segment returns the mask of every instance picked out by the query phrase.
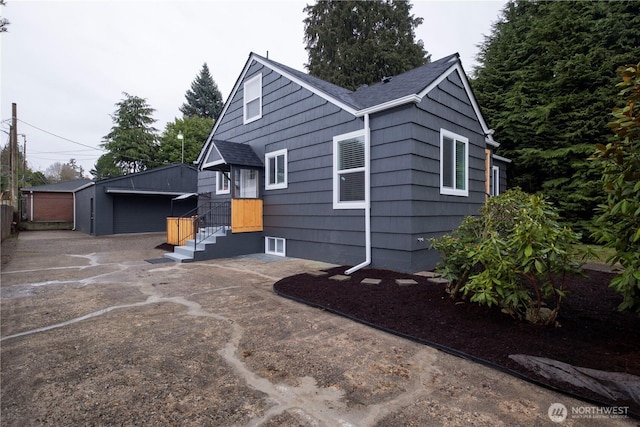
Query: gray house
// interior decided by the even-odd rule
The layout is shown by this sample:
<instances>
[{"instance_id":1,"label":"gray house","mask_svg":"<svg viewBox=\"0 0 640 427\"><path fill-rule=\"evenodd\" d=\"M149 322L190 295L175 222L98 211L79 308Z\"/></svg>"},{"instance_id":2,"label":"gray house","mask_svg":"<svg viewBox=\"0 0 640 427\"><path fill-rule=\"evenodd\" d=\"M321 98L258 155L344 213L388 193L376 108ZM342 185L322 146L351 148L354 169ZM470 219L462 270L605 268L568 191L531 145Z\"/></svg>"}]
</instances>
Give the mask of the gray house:
<instances>
[{"instance_id":1,"label":"gray house","mask_svg":"<svg viewBox=\"0 0 640 427\"><path fill-rule=\"evenodd\" d=\"M156 232L167 231L167 217L182 215L196 208L197 170L193 167L182 164L174 164L119 177L97 181L85 186L75 193L76 230L95 236L125 233Z\"/></svg>"},{"instance_id":2,"label":"gray house","mask_svg":"<svg viewBox=\"0 0 640 427\"><path fill-rule=\"evenodd\" d=\"M237 223L231 225L231 233L254 233L260 243L245 247L245 252L261 252L354 266L353 270L367 266L411 273L433 268L438 258L437 252L429 248L428 239L450 231L458 226L464 216L476 214L489 195L498 193L506 187L506 164L510 161L493 153L497 144L483 118L457 54L452 55L374 84L350 91L252 53L249 57L199 157L198 193L208 193L213 201L227 202ZM242 218L248 218L255 227L242 230ZM240 203L255 200L251 206ZM217 253L225 254L223 245Z\"/></svg>"}]
</instances>

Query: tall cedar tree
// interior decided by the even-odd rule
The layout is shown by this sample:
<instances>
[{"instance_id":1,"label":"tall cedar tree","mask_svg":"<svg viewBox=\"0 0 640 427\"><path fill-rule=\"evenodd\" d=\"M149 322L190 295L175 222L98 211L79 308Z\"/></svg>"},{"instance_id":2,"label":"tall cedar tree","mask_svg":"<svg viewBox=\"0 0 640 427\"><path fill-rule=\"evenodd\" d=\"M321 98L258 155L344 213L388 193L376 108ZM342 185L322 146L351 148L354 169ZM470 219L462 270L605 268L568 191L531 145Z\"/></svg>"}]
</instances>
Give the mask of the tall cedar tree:
<instances>
[{"instance_id":1,"label":"tall cedar tree","mask_svg":"<svg viewBox=\"0 0 640 427\"><path fill-rule=\"evenodd\" d=\"M223 107L222 96L217 85L210 74L208 66L205 62L200 73L192 83L191 88L186 92L185 97L187 101L179 108L185 117L191 117L195 116L203 118L210 118L217 119Z\"/></svg>"},{"instance_id":2,"label":"tall cedar tree","mask_svg":"<svg viewBox=\"0 0 640 427\"><path fill-rule=\"evenodd\" d=\"M415 28L422 23L423 19L409 14L412 6L408 1L380 0L365 1L319 1L314 5L307 5L304 10L309 16L304 19L306 49L310 60L306 66L310 74L345 88L354 90L364 84L369 84L380 81L384 77L399 74L429 62L430 57L425 50L421 40L415 41Z\"/></svg>"},{"instance_id":3,"label":"tall cedar tree","mask_svg":"<svg viewBox=\"0 0 640 427\"><path fill-rule=\"evenodd\" d=\"M118 108L111 117L114 125L109 133L104 137L102 146L112 155L113 160L118 167L122 168L125 174L139 172L158 165L159 162L155 160L155 154L157 147L157 129L151 126L155 121L152 116L154 109L150 107L146 100L123 92L124 99L114 105Z\"/></svg>"},{"instance_id":4,"label":"tall cedar tree","mask_svg":"<svg viewBox=\"0 0 640 427\"><path fill-rule=\"evenodd\" d=\"M604 201L599 172L588 160L596 144L609 138L607 123L611 107L616 101L616 69L622 64L631 63L640 56L640 2L576 2L510 1L504 8L500 18L481 46L472 86L489 124L500 137L499 153L513 160L509 173L509 185L530 192L543 192L560 210L562 216L585 236L596 206Z\"/></svg>"}]
</instances>

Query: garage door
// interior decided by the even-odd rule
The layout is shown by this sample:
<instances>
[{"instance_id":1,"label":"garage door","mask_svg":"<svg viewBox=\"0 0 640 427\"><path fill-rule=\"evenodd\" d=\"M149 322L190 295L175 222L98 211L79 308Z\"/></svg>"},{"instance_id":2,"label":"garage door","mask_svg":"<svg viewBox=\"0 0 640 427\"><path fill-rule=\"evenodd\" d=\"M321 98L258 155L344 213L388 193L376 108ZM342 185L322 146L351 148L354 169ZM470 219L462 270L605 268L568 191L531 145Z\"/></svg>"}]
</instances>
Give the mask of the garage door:
<instances>
[{"instance_id":1,"label":"garage door","mask_svg":"<svg viewBox=\"0 0 640 427\"><path fill-rule=\"evenodd\" d=\"M170 216L171 202L171 196L143 195L116 195L114 199L113 207L114 211L114 233L162 232L166 230L166 218Z\"/></svg>"}]
</instances>

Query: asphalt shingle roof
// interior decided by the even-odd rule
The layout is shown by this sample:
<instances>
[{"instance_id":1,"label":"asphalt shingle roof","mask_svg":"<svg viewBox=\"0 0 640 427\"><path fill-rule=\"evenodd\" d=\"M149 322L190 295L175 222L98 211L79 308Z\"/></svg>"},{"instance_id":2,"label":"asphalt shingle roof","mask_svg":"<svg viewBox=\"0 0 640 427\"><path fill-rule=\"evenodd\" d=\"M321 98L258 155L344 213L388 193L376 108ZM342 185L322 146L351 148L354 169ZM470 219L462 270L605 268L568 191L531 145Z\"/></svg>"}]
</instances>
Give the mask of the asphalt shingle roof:
<instances>
[{"instance_id":1,"label":"asphalt shingle roof","mask_svg":"<svg viewBox=\"0 0 640 427\"><path fill-rule=\"evenodd\" d=\"M87 178L83 178L74 180L50 184L30 187L24 187L20 189L23 191L51 192L73 192L83 186L92 182L92 180Z\"/></svg>"},{"instance_id":2,"label":"asphalt shingle roof","mask_svg":"<svg viewBox=\"0 0 640 427\"><path fill-rule=\"evenodd\" d=\"M354 91L346 89L274 61L261 57L261 59L283 70L309 85L322 92L357 110L372 107L378 105L413 94L419 94L448 69L452 66L453 62L460 56L456 53L392 77L388 82L379 82L369 86L364 86Z\"/></svg>"},{"instance_id":3,"label":"asphalt shingle roof","mask_svg":"<svg viewBox=\"0 0 640 427\"><path fill-rule=\"evenodd\" d=\"M247 144L236 143L227 141L215 140L213 142L226 164L233 165L254 167L263 168L263 162L257 155L251 146Z\"/></svg>"}]
</instances>

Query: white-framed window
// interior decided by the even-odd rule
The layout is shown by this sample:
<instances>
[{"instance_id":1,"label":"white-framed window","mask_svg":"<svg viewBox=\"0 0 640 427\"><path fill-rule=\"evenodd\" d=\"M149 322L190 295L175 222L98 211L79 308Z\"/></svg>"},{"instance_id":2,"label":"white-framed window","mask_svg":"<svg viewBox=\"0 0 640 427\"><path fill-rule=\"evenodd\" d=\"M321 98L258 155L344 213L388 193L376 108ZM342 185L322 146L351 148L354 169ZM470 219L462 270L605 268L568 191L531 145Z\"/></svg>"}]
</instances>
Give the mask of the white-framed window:
<instances>
[{"instance_id":1,"label":"white-framed window","mask_svg":"<svg viewBox=\"0 0 640 427\"><path fill-rule=\"evenodd\" d=\"M244 82L243 110L244 124L246 124L259 119L262 117L262 74L259 74Z\"/></svg>"},{"instance_id":2,"label":"white-framed window","mask_svg":"<svg viewBox=\"0 0 640 427\"><path fill-rule=\"evenodd\" d=\"M274 189L280 189L287 188L288 184L287 169L287 150L283 149L265 154L266 176L265 189L269 190Z\"/></svg>"},{"instance_id":3,"label":"white-framed window","mask_svg":"<svg viewBox=\"0 0 640 427\"><path fill-rule=\"evenodd\" d=\"M496 196L500 194L500 170L498 166L492 166L491 185L491 196Z\"/></svg>"},{"instance_id":4,"label":"white-framed window","mask_svg":"<svg viewBox=\"0 0 640 427\"><path fill-rule=\"evenodd\" d=\"M333 205L334 209L360 209L365 208L366 196L365 186L366 172L365 134L363 130L357 131L337 136L333 138L333 163L334 167L333 180Z\"/></svg>"},{"instance_id":5,"label":"white-framed window","mask_svg":"<svg viewBox=\"0 0 640 427\"><path fill-rule=\"evenodd\" d=\"M226 194L230 193L230 185L229 172L216 171L216 194Z\"/></svg>"},{"instance_id":6,"label":"white-framed window","mask_svg":"<svg viewBox=\"0 0 640 427\"><path fill-rule=\"evenodd\" d=\"M440 133L440 194L463 196L468 196L468 149L469 143L468 138L459 135L441 128Z\"/></svg>"},{"instance_id":7,"label":"white-framed window","mask_svg":"<svg viewBox=\"0 0 640 427\"><path fill-rule=\"evenodd\" d=\"M265 237L265 253L275 255L281 256L285 256L286 252L286 240L283 238L269 237Z\"/></svg>"}]
</instances>

